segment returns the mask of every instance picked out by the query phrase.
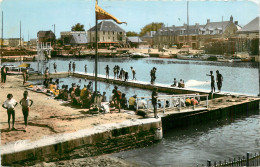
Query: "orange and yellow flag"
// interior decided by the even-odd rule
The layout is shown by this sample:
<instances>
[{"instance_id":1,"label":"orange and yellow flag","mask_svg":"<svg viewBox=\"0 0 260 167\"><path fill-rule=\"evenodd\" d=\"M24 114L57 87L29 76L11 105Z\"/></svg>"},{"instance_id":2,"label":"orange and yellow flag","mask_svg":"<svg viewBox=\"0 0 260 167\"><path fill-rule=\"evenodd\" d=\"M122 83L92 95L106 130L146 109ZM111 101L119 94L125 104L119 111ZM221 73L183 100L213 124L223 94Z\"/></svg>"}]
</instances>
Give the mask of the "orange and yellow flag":
<instances>
[{"instance_id":1,"label":"orange and yellow flag","mask_svg":"<svg viewBox=\"0 0 260 167\"><path fill-rule=\"evenodd\" d=\"M115 21L116 23L120 24L125 23L126 25L126 22L121 22L116 18L104 10L100 7L98 5L96 1L95 11L96 13L96 19L99 20L106 20L111 19Z\"/></svg>"}]
</instances>

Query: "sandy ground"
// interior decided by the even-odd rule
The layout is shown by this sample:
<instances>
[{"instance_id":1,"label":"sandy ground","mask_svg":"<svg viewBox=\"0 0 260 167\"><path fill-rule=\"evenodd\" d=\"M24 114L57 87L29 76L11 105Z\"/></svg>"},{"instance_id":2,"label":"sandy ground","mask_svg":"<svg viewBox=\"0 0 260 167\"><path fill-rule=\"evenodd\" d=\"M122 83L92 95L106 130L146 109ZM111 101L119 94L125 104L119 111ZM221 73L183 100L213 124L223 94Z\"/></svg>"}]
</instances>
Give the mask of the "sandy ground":
<instances>
[{"instance_id":1,"label":"sandy ground","mask_svg":"<svg viewBox=\"0 0 260 167\"><path fill-rule=\"evenodd\" d=\"M29 120L29 125L26 132L24 130L24 124L22 110L20 105L15 106L15 126L16 130L8 130L7 115L6 110L1 107L0 113L1 143L2 145L7 143L12 142L19 140L36 140L41 138L47 135L51 135L57 133L63 133L77 131L77 130L90 128L100 124L117 123L123 122L124 120L131 119L135 119L140 117L132 114L125 112L109 114L97 114L95 115L87 113L88 109L77 108L63 102L55 100L44 94L31 91L29 91L29 96L34 102L33 106L31 107L28 120ZM0 98L0 104L1 106L6 99L7 93L12 93L15 99L18 103L23 97L23 93L26 87L22 85L22 76L7 76L7 81L5 84L1 83L0 88L1 95Z\"/></svg>"}]
</instances>

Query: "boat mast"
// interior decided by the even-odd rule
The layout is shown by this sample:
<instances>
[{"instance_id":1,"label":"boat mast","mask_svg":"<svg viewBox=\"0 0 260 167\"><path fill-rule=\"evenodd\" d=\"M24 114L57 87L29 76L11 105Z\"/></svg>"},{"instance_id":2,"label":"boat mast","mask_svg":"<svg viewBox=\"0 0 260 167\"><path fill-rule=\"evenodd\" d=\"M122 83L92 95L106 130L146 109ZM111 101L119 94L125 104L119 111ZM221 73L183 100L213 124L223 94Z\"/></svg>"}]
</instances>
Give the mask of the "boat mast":
<instances>
[{"instance_id":1,"label":"boat mast","mask_svg":"<svg viewBox=\"0 0 260 167\"><path fill-rule=\"evenodd\" d=\"M97 29L98 24L97 26L98 22L97 14L95 11L96 20L95 18L96 23L95 32L96 30L95 37L96 35L96 39L95 43L96 41L95 56L95 95L97 91L97 68L98 70L97 65L98 61L97 63L98 53L98 27ZM98 1L95 2L98 4Z\"/></svg>"},{"instance_id":2,"label":"boat mast","mask_svg":"<svg viewBox=\"0 0 260 167\"><path fill-rule=\"evenodd\" d=\"M20 65L22 60L21 57L21 52L22 48L21 35L21 19L20 22Z\"/></svg>"},{"instance_id":3,"label":"boat mast","mask_svg":"<svg viewBox=\"0 0 260 167\"><path fill-rule=\"evenodd\" d=\"M1 56L1 64L2 66L3 55L2 51L3 41L4 43L3 34L3 10L2 13L2 25L1 38L0 52Z\"/></svg>"},{"instance_id":4,"label":"boat mast","mask_svg":"<svg viewBox=\"0 0 260 167\"><path fill-rule=\"evenodd\" d=\"M187 0L187 39L188 51L189 53L189 46L190 48L189 40L190 42L189 37L189 8L188 10L189 6L189 1Z\"/></svg>"}]
</instances>

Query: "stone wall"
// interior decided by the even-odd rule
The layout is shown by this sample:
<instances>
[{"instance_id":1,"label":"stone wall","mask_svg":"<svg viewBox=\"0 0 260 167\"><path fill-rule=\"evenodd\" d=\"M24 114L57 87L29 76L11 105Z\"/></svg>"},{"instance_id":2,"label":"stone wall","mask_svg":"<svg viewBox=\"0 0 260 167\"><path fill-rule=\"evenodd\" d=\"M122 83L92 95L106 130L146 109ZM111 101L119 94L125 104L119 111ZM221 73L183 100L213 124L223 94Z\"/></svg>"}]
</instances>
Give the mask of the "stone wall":
<instances>
[{"instance_id":1,"label":"stone wall","mask_svg":"<svg viewBox=\"0 0 260 167\"><path fill-rule=\"evenodd\" d=\"M78 134L68 134L60 136L56 136L42 140L32 143L24 143L23 146L24 149L19 149L19 145L14 144L16 143L4 146L7 148L1 148L1 165L31 165L37 162L45 161L46 162L59 160L80 158L94 156L126 150L150 145L157 141L155 139L155 132L161 125L161 121L157 119L147 119L145 120L137 121L138 123L134 125L126 126L120 128L108 129L104 130L101 132L96 132L89 134L92 130L86 131L88 130L74 132ZM89 135L82 136L82 132ZM150 122L147 120L152 120Z\"/></svg>"}]
</instances>

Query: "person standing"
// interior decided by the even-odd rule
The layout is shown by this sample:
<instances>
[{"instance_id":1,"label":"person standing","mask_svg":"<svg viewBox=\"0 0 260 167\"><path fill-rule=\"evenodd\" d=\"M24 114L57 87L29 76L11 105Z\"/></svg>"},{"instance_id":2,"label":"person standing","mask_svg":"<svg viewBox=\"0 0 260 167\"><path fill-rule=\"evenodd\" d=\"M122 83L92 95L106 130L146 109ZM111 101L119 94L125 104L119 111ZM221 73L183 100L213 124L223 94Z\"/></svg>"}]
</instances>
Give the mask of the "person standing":
<instances>
[{"instance_id":1,"label":"person standing","mask_svg":"<svg viewBox=\"0 0 260 167\"><path fill-rule=\"evenodd\" d=\"M86 63L84 67L85 69L85 73L87 73L87 65Z\"/></svg>"},{"instance_id":2,"label":"person standing","mask_svg":"<svg viewBox=\"0 0 260 167\"><path fill-rule=\"evenodd\" d=\"M22 107L22 111L23 113L25 126L24 130L26 131L27 130L28 120L28 118L31 105L32 107L33 101L34 100L31 100L28 96L28 91L24 91L23 97L20 101L19 103Z\"/></svg>"},{"instance_id":3,"label":"person standing","mask_svg":"<svg viewBox=\"0 0 260 167\"><path fill-rule=\"evenodd\" d=\"M7 109L8 119L8 123L9 129L10 131L10 120L12 115L12 120L13 120L12 124L12 128L14 131L15 127L14 128L15 120L15 111L14 109L18 103L17 102L14 98L13 100L13 96L12 94L8 94L7 96L7 100L3 103L2 107L6 109Z\"/></svg>"},{"instance_id":4,"label":"person standing","mask_svg":"<svg viewBox=\"0 0 260 167\"><path fill-rule=\"evenodd\" d=\"M113 69L114 77L115 80L117 73L117 65L115 65Z\"/></svg>"},{"instance_id":5,"label":"person standing","mask_svg":"<svg viewBox=\"0 0 260 167\"><path fill-rule=\"evenodd\" d=\"M46 80L50 79L49 78L49 69L50 68L46 67L44 74Z\"/></svg>"},{"instance_id":6,"label":"person standing","mask_svg":"<svg viewBox=\"0 0 260 167\"><path fill-rule=\"evenodd\" d=\"M73 73L75 73L75 71L76 65L74 61L72 65Z\"/></svg>"},{"instance_id":7,"label":"person standing","mask_svg":"<svg viewBox=\"0 0 260 167\"><path fill-rule=\"evenodd\" d=\"M105 67L106 73L106 78L110 79L109 78L109 71L110 69L108 65Z\"/></svg>"},{"instance_id":8,"label":"person standing","mask_svg":"<svg viewBox=\"0 0 260 167\"><path fill-rule=\"evenodd\" d=\"M206 75L211 77L211 93L215 92L215 81L213 73L213 71L211 71L209 72L211 73Z\"/></svg>"},{"instance_id":9,"label":"person standing","mask_svg":"<svg viewBox=\"0 0 260 167\"><path fill-rule=\"evenodd\" d=\"M158 88L155 87L153 90L152 95L152 104L154 108L154 118L158 118L157 111L157 100L158 92L157 94Z\"/></svg>"},{"instance_id":10,"label":"person standing","mask_svg":"<svg viewBox=\"0 0 260 167\"><path fill-rule=\"evenodd\" d=\"M220 93L221 91L223 79L222 73L221 75L217 69L216 73L217 75L216 79L217 77L216 82L217 80L217 86Z\"/></svg>"},{"instance_id":11,"label":"person standing","mask_svg":"<svg viewBox=\"0 0 260 167\"><path fill-rule=\"evenodd\" d=\"M130 67L131 71L132 71L133 79L134 80L136 80L136 76L135 78L136 72L133 68L134 67Z\"/></svg>"},{"instance_id":12,"label":"person standing","mask_svg":"<svg viewBox=\"0 0 260 167\"><path fill-rule=\"evenodd\" d=\"M121 106L120 102L121 104L122 95L121 91L119 91L117 86L115 86L112 92L114 95L113 96L113 100L115 103L115 107L116 105L120 113L121 111Z\"/></svg>"},{"instance_id":13,"label":"person standing","mask_svg":"<svg viewBox=\"0 0 260 167\"><path fill-rule=\"evenodd\" d=\"M28 70L28 69L27 68L23 70L23 86L27 81L29 77Z\"/></svg>"},{"instance_id":14,"label":"person standing","mask_svg":"<svg viewBox=\"0 0 260 167\"><path fill-rule=\"evenodd\" d=\"M1 82L3 83L7 82L6 81L7 70L5 66L4 65L1 69Z\"/></svg>"},{"instance_id":15,"label":"person standing","mask_svg":"<svg viewBox=\"0 0 260 167\"><path fill-rule=\"evenodd\" d=\"M55 73L57 73L57 63L56 65L55 61L53 65Z\"/></svg>"},{"instance_id":16,"label":"person standing","mask_svg":"<svg viewBox=\"0 0 260 167\"><path fill-rule=\"evenodd\" d=\"M69 67L68 73L69 72L71 72L71 68L72 64L70 60Z\"/></svg>"}]
</instances>

